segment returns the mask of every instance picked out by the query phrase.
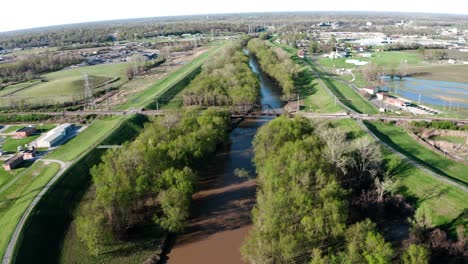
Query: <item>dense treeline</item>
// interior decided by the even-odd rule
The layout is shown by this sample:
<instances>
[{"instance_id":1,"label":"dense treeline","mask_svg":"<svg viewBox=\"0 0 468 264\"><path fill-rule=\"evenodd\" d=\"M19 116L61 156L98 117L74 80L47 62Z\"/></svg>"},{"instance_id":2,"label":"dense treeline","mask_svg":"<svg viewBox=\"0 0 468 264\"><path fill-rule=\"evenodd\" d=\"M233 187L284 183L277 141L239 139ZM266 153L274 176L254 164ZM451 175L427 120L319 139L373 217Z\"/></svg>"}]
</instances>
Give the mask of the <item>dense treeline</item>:
<instances>
[{"instance_id":1,"label":"dense treeline","mask_svg":"<svg viewBox=\"0 0 468 264\"><path fill-rule=\"evenodd\" d=\"M30 80L37 77L37 75L42 73L56 71L62 69L71 65L76 64L82 62L82 57L76 55L70 54L58 54L44 53L46 54L31 55L15 63L3 64L0 65L0 82L21 81Z\"/></svg>"},{"instance_id":2,"label":"dense treeline","mask_svg":"<svg viewBox=\"0 0 468 264\"><path fill-rule=\"evenodd\" d=\"M287 52L279 48L271 46L267 41L258 39L253 39L248 42L248 50L254 54L258 59L261 67L264 72L277 81L282 88L283 92L286 97L290 97L294 91L295 87L294 84L294 80L299 70L298 66L293 62Z\"/></svg>"},{"instance_id":3,"label":"dense treeline","mask_svg":"<svg viewBox=\"0 0 468 264\"><path fill-rule=\"evenodd\" d=\"M260 129L254 141L255 163L258 174L257 203L253 211L253 227L242 249L243 256L252 263L338 263L392 263L395 253L390 243L386 242L377 225L369 219L373 212L361 213L359 208L373 211L370 205L376 203L381 205L392 199L391 193L396 184L391 179L379 176L381 164L379 148L375 143L360 141L354 146L346 145L346 136L328 125L314 124L304 119L289 119L281 116ZM401 256L401 262L406 263L428 263L429 257L428 247L420 241L411 240ZM393 207L386 205L388 211ZM367 198L364 202L363 195Z\"/></svg>"},{"instance_id":4,"label":"dense treeline","mask_svg":"<svg viewBox=\"0 0 468 264\"><path fill-rule=\"evenodd\" d=\"M90 202L82 207L77 218L77 232L82 241L87 245L91 254L97 255L106 251L106 245L128 238L136 228L151 222L162 230L173 232L181 231L188 216L188 212L195 179L194 166L215 150L217 146L226 136L228 117L226 113L212 110L208 110L200 114L197 109L181 113L169 113L164 117L148 124L135 141L124 145L121 149L111 150L104 155L100 164L92 169L94 197Z\"/></svg>"},{"instance_id":5,"label":"dense treeline","mask_svg":"<svg viewBox=\"0 0 468 264\"><path fill-rule=\"evenodd\" d=\"M221 50L217 55L213 56L213 59L204 65L202 71L189 85L185 91L183 97L184 101L184 105L233 105L255 103L259 95L259 81L248 65L248 56L243 53L241 42L238 41L228 45Z\"/></svg>"}]
</instances>

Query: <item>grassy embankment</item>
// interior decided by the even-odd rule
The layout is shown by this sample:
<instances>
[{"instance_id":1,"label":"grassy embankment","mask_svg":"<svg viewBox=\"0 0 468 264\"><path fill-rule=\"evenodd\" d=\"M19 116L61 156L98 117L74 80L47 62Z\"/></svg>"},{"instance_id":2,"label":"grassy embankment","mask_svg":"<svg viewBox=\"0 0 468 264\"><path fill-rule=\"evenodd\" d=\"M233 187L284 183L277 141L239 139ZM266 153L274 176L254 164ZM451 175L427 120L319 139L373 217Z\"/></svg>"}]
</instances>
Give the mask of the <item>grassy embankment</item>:
<instances>
[{"instance_id":1,"label":"grassy embankment","mask_svg":"<svg viewBox=\"0 0 468 264\"><path fill-rule=\"evenodd\" d=\"M313 62L307 58L303 59L297 57L297 49L284 45L280 45L276 43L274 45L281 47L288 52L293 55L293 57L296 62L309 67L312 72L312 76L316 75L315 76L316 83L319 80L321 80L337 98L341 100L343 104L355 111L359 113L374 114L378 113L376 107L367 100L360 95L353 89L348 85L342 82L335 80L331 77L329 73L323 71ZM334 98L330 98L328 101L329 106L331 104L335 105ZM320 98L314 99L318 101L325 99L322 97Z\"/></svg>"},{"instance_id":2,"label":"grassy embankment","mask_svg":"<svg viewBox=\"0 0 468 264\"><path fill-rule=\"evenodd\" d=\"M282 48L291 55L291 59L301 67L301 69L295 84L297 88L299 88L300 97L303 98L303 108L300 110L322 113L334 113L344 111L339 105L335 104L335 99L327 93L317 77L311 64L297 56L297 49L295 49L285 45L280 45L275 42L271 42L276 46Z\"/></svg>"},{"instance_id":3,"label":"grassy embankment","mask_svg":"<svg viewBox=\"0 0 468 264\"><path fill-rule=\"evenodd\" d=\"M462 163L454 161L434 152L420 144L417 141L410 137L404 129L398 126L388 124L378 121L374 121L370 122L365 122L368 127L372 131L383 141L408 157L431 170L463 185L468 186L468 167Z\"/></svg>"},{"instance_id":4,"label":"grassy embankment","mask_svg":"<svg viewBox=\"0 0 468 264\"><path fill-rule=\"evenodd\" d=\"M60 166L55 163L44 164L43 162L37 162L27 169L22 177L7 189L0 193L0 255L2 258L11 237L20 219L32 201L41 190L59 170Z\"/></svg>"},{"instance_id":5,"label":"grassy embankment","mask_svg":"<svg viewBox=\"0 0 468 264\"><path fill-rule=\"evenodd\" d=\"M429 139L437 141L443 141L456 144L462 144L462 145L466 144L466 142L465 138L452 136L434 136Z\"/></svg>"},{"instance_id":6,"label":"grassy embankment","mask_svg":"<svg viewBox=\"0 0 468 264\"><path fill-rule=\"evenodd\" d=\"M116 107L117 110L123 110L135 108L145 108L154 109L164 107L164 105L170 102L198 73L202 64L222 47L221 43L217 43L208 51L204 53L175 71L166 77L158 81L141 92L132 95L128 101Z\"/></svg>"},{"instance_id":7,"label":"grassy embankment","mask_svg":"<svg viewBox=\"0 0 468 264\"><path fill-rule=\"evenodd\" d=\"M454 234L456 226L460 224L468 224L466 217L463 213L467 208L468 194L458 188L440 181L409 163L404 161L398 156L392 153L385 148L382 148L384 156L384 162L387 168L392 166L391 175L399 180L399 193L403 194L410 203L417 208L424 207L430 212L432 220L433 226L442 226ZM334 122L340 128L348 134L348 137L354 139L366 136L370 138L358 125L355 120L349 119L342 119Z\"/></svg>"},{"instance_id":8,"label":"grassy embankment","mask_svg":"<svg viewBox=\"0 0 468 264\"><path fill-rule=\"evenodd\" d=\"M131 117L121 117L116 120L111 119L106 122L102 122L96 121L98 127L108 129L106 133L92 138L93 142L87 145L87 149L80 146L80 151L75 151L73 155L62 157L64 160L79 156L79 160L71 166L43 197L34 209L25 226L15 249L14 263L29 263L39 261L46 263L56 263L59 258L61 248L66 231L72 218L73 212L76 206L83 196L89 185L90 178L89 169L94 165L98 163L104 150L93 147L100 144L117 145L134 138L142 128L147 119L145 116L133 116ZM76 137L77 139L71 149L75 148L86 140L78 139L80 137L90 141L90 134L83 132ZM90 131L98 131L90 127Z\"/></svg>"}]
</instances>

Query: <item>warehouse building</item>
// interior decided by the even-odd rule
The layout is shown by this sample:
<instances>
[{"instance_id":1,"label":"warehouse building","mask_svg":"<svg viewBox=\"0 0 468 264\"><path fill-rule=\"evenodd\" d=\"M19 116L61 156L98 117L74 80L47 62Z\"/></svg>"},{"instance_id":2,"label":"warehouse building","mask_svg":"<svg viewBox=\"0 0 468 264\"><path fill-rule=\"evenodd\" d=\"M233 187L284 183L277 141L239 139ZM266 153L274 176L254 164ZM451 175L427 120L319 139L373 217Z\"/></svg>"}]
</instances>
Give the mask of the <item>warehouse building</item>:
<instances>
[{"instance_id":1,"label":"warehouse building","mask_svg":"<svg viewBox=\"0 0 468 264\"><path fill-rule=\"evenodd\" d=\"M36 132L36 128L33 126L28 126L17 130L14 133L14 137L17 138L25 138L35 133Z\"/></svg>"},{"instance_id":2,"label":"warehouse building","mask_svg":"<svg viewBox=\"0 0 468 264\"><path fill-rule=\"evenodd\" d=\"M73 125L66 123L68 124L63 124L49 131L40 137L36 140L36 147L41 148L47 148L55 146L69 134L73 126Z\"/></svg>"}]
</instances>

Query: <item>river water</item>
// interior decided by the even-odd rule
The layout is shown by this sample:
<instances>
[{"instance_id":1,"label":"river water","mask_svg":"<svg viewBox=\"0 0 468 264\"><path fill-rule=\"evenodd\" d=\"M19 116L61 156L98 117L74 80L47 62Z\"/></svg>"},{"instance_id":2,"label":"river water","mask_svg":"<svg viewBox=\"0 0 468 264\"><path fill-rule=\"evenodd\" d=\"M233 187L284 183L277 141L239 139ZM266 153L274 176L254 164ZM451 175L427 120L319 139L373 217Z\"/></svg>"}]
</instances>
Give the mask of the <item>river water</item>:
<instances>
[{"instance_id":1,"label":"river water","mask_svg":"<svg viewBox=\"0 0 468 264\"><path fill-rule=\"evenodd\" d=\"M168 255L168 263L173 264L197 263L212 264L231 264L243 263L239 250L251 225L251 213L255 200L256 187L255 180L255 169L252 162L253 154L252 141L258 129L272 119L266 118L261 119L250 119L242 121L229 135L229 144L224 145L207 165L200 176L199 189L193 198L193 207L188 225L184 234L178 236ZM249 64L254 73L259 77L261 94L260 104L268 104L275 108L281 108L283 105L280 99L281 91L277 85L262 72L255 58L250 55ZM248 172L250 178L240 178L234 174L236 169L242 169Z\"/></svg>"}]
</instances>

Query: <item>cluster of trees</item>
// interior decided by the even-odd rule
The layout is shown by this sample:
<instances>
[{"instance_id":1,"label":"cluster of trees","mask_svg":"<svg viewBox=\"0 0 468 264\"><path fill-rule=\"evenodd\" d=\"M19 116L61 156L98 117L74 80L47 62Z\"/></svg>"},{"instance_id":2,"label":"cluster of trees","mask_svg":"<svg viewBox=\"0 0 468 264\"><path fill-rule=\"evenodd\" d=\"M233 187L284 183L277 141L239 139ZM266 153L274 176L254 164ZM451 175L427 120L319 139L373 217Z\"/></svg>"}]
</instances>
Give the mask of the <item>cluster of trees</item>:
<instances>
[{"instance_id":1,"label":"cluster of trees","mask_svg":"<svg viewBox=\"0 0 468 264\"><path fill-rule=\"evenodd\" d=\"M253 211L253 227L242 248L242 255L252 263L381 263L392 263L395 253L391 246L378 231L377 225L366 217L356 217L355 207L361 193L371 192L376 194L372 202L383 204L391 195L397 184L394 180L381 175L382 160L379 147L375 143L365 140L358 141L354 146L350 144L345 134L328 125L320 124L313 124L309 121L301 118L291 119L280 117L261 128L254 140L255 162L258 175L257 203ZM425 245L410 242L401 256L401 262L411 264L428 263L429 251Z\"/></svg>"},{"instance_id":2,"label":"cluster of trees","mask_svg":"<svg viewBox=\"0 0 468 264\"><path fill-rule=\"evenodd\" d=\"M22 59L15 63L1 64L0 67L0 81L4 82L17 81L21 81L30 80L37 77L37 75L42 73L56 71L62 69L71 65L80 63L83 59L82 57L68 53L62 54L58 54L46 53L44 54L27 56L26 58Z\"/></svg>"},{"instance_id":3,"label":"cluster of trees","mask_svg":"<svg viewBox=\"0 0 468 264\"><path fill-rule=\"evenodd\" d=\"M127 78L130 80L134 78L135 76L139 76L143 74L149 70L160 65L166 61L166 57L164 56L160 56L155 59L149 60L147 58L140 54L136 54L129 58L128 62L130 62L126 72Z\"/></svg>"},{"instance_id":4,"label":"cluster of trees","mask_svg":"<svg viewBox=\"0 0 468 264\"><path fill-rule=\"evenodd\" d=\"M162 230L172 232L180 232L184 227L184 222L189 214L189 207L194 187L195 175L194 171L195 165L204 159L209 154L214 152L218 144L225 139L229 117L227 113L213 110L208 110L201 113L197 110L169 113L164 117L149 123L135 141L125 144L119 149L110 150L104 155L100 164L92 168L91 172L93 180L94 195L90 201L81 208L76 219L78 236L87 246L92 254L97 255L104 252L107 244L127 239L137 227L150 223L157 226Z\"/></svg>"},{"instance_id":5,"label":"cluster of trees","mask_svg":"<svg viewBox=\"0 0 468 264\"><path fill-rule=\"evenodd\" d=\"M249 41L247 46L249 51L253 53L258 59L260 65L263 71L279 83L286 98L291 97L295 89L295 83L294 81L299 71L299 67L293 62L288 53L280 48L271 46L268 41L257 39L253 39Z\"/></svg>"},{"instance_id":6,"label":"cluster of trees","mask_svg":"<svg viewBox=\"0 0 468 264\"><path fill-rule=\"evenodd\" d=\"M430 121L432 122L426 121L413 121L412 120L411 125L418 128L429 128L440 129L459 130L468 130L468 125L459 126L455 123L450 121Z\"/></svg>"},{"instance_id":7,"label":"cluster of trees","mask_svg":"<svg viewBox=\"0 0 468 264\"><path fill-rule=\"evenodd\" d=\"M204 65L202 71L188 86L183 95L184 105L234 105L255 103L259 95L259 81L248 65L248 56L243 53L241 42L235 42L225 47L214 56L213 59Z\"/></svg>"}]
</instances>

